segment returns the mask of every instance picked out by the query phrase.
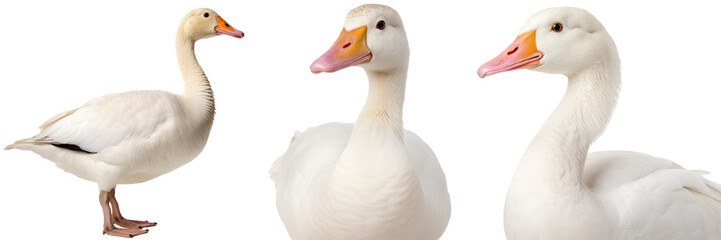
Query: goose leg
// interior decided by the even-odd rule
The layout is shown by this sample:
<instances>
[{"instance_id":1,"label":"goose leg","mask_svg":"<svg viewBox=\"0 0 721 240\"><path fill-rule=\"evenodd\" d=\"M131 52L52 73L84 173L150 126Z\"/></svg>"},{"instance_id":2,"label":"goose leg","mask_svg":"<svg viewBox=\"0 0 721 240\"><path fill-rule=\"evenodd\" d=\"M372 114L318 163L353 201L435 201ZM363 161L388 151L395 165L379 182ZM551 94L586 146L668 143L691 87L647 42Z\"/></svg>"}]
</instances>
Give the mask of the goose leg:
<instances>
[{"instance_id":1,"label":"goose leg","mask_svg":"<svg viewBox=\"0 0 721 240\"><path fill-rule=\"evenodd\" d=\"M131 238L138 235L144 234L148 232L148 230L132 229L121 228L115 227L112 214L111 209L109 205L110 201L109 192L104 191L100 191L100 195L99 198L103 213L104 217L103 234L107 234L113 236Z\"/></svg>"},{"instance_id":2,"label":"goose leg","mask_svg":"<svg viewBox=\"0 0 721 240\"><path fill-rule=\"evenodd\" d=\"M108 193L109 197L109 202L112 209L112 214L114 222L116 225L130 229L140 229L148 227L152 227L157 225L157 223L153 222L133 220L127 219L123 217L120 211L119 206L115 197L115 190L114 188Z\"/></svg>"}]
</instances>

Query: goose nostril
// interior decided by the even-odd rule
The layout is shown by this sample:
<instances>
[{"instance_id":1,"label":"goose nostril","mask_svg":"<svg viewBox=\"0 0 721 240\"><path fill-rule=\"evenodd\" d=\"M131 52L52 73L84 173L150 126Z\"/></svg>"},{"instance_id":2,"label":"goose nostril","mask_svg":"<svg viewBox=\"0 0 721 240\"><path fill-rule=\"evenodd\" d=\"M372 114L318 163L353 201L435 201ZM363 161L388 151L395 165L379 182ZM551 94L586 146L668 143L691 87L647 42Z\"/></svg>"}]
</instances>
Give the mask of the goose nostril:
<instances>
[{"instance_id":1,"label":"goose nostril","mask_svg":"<svg viewBox=\"0 0 721 240\"><path fill-rule=\"evenodd\" d=\"M518 50L518 47L515 47L514 49L508 52L507 51L507 55L510 55L514 53Z\"/></svg>"},{"instance_id":2,"label":"goose nostril","mask_svg":"<svg viewBox=\"0 0 721 240\"><path fill-rule=\"evenodd\" d=\"M343 49L347 48L352 44L349 42L347 43L342 46Z\"/></svg>"}]
</instances>

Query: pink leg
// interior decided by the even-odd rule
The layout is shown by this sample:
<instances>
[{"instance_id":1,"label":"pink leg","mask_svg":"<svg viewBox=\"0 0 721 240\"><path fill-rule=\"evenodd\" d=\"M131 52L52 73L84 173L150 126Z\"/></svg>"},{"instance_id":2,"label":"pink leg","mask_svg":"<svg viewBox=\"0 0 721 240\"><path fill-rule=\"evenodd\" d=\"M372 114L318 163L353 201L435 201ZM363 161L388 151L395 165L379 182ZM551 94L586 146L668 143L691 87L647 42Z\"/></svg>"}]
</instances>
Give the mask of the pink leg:
<instances>
[{"instance_id":1,"label":"pink leg","mask_svg":"<svg viewBox=\"0 0 721 240\"><path fill-rule=\"evenodd\" d=\"M115 189L112 189L109 193L109 202L112 209L113 222L119 226L131 229L140 229L148 227L152 227L157 225L157 223L153 222L133 220L127 219L123 217L120 211L119 206L115 197Z\"/></svg>"},{"instance_id":2,"label":"pink leg","mask_svg":"<svg viewBox=\"0 0 721 240\"><path fill-rule=\"evenodd\" d=\"M119 228L114 226L113 222L113 218L109 204L110 201L109 192L104 191L100 191L100 195L99 198L103 213L104 217L103 234L107 234L113 236L131 238L138 235L144 234L148 232L148 230L133 229Z\"/></svg>"}]
</instances>

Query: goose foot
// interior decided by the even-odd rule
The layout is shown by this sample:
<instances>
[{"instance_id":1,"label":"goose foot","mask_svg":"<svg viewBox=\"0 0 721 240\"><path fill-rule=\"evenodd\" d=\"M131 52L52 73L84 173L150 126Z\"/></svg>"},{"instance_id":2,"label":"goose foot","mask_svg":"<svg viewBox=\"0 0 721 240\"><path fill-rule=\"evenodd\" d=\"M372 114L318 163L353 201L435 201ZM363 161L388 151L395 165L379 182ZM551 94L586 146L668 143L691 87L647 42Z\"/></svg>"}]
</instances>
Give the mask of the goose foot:
<instances>
[{"instance_id":1,"label":"goose foot","mask_svg":"<svg viewBox=\"0 0 721 240\"><path fill-rule=\"evenodd\" d=\"M135 236L148 233L148 231L141 228L155 226L158 224L153 222L132 220L126 219L121 215L117 201L115 198L115 189L108 191L100 191L99 199L103 212L104 220L103 229L103 233L112 236L131 238Z\"/></svg>"},{"instance_id":2,"label":"goose foot","mask_svg":"<svg viewBox=\"0 0 721 240\"><path fill-rule=\"evenodd\" d=\"M123 218L119 219L115 218L114 222L116 225L130 229L141 229L149 227L153 227L157 225L157 223L155 222L144 221L132 220Z\"/></svg>"},{"instance_id":3,"label":"goose foot","mask_svg":"<svg viewBox=\"0 0 721 240\"><path fill-rule=\"evenodd\" d=\"M124 218L120 212L119 206L117 201L115 197L115 189L110 190L108 193L108 201L112 209L111 213L113 218L113 223L119 226L130 229L140 229L148 227L153 227L158 224L154 222L144 221L132 220Z\"/></svg>"},{"instance_id":4,"label":"goose foot","mask_svg":"<svg viewBox=\"0 0 721 240\"><path fill-rule=\"evenodd\" d=\"M112 226L112 227L104 229L103 234L108 234L106 235L121 237L130 238L147 233L148 233L148 230L132 229L119 228Z\"/></svg>"}]
</instances>

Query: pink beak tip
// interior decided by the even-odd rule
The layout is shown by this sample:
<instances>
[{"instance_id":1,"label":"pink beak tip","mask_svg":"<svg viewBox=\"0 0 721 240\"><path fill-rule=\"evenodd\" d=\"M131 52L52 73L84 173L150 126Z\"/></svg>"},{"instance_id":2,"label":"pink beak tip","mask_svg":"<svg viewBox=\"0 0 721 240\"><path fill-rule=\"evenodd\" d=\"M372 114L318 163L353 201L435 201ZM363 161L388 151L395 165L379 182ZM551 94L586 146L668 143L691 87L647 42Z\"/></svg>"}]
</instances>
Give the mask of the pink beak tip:
<instances>
[{"instance_id":1,"label":"pink beak tip","mask_svg":"<svg viewBox=\"0 0 721 240\"><path fill-rule=\"evenodd\" d=\"M316 74L324 72L329 73L335 72L343 68L341 68L335 67L328 57L324 55L319 58L311 64L310 69L312 73Z\"/></svg>"},{"instance_id":2,"label":"pink beak tip","mask_svg":"<svg viewBox=\"0 0 721 240\"><path fill-rule=\"evenodd\" d=\"M310 65L310 69L312 73L317 74L322 72L327 69L326 68L323 63L326 62L326 58L325 54L323 55L311 63L313 64Z\"/></svg>"},{"instance_id":3,"label":"pink beak tip","mask_svg":"<svg viewBox=\"0 0 721 240\"><path fill-rule=\"evenodd\" d=\"M484 63L478 70L477 73L478 74L480 78L484 78L488 76L489 76L490 70L491 69L486 68Z\"/></svg>"},{"instance_id":4,"label":"pink beak tip","mask_svg":"<svg viewBox=\"0 0 721 240\"><path fill-rule=\"evenodd\" d=\"M320 64L316 62L313 62L310 67L311 72L315 74L321 73L323 70L322 71L322 66L319 66Z\"/></svg>"}]
</instances>

